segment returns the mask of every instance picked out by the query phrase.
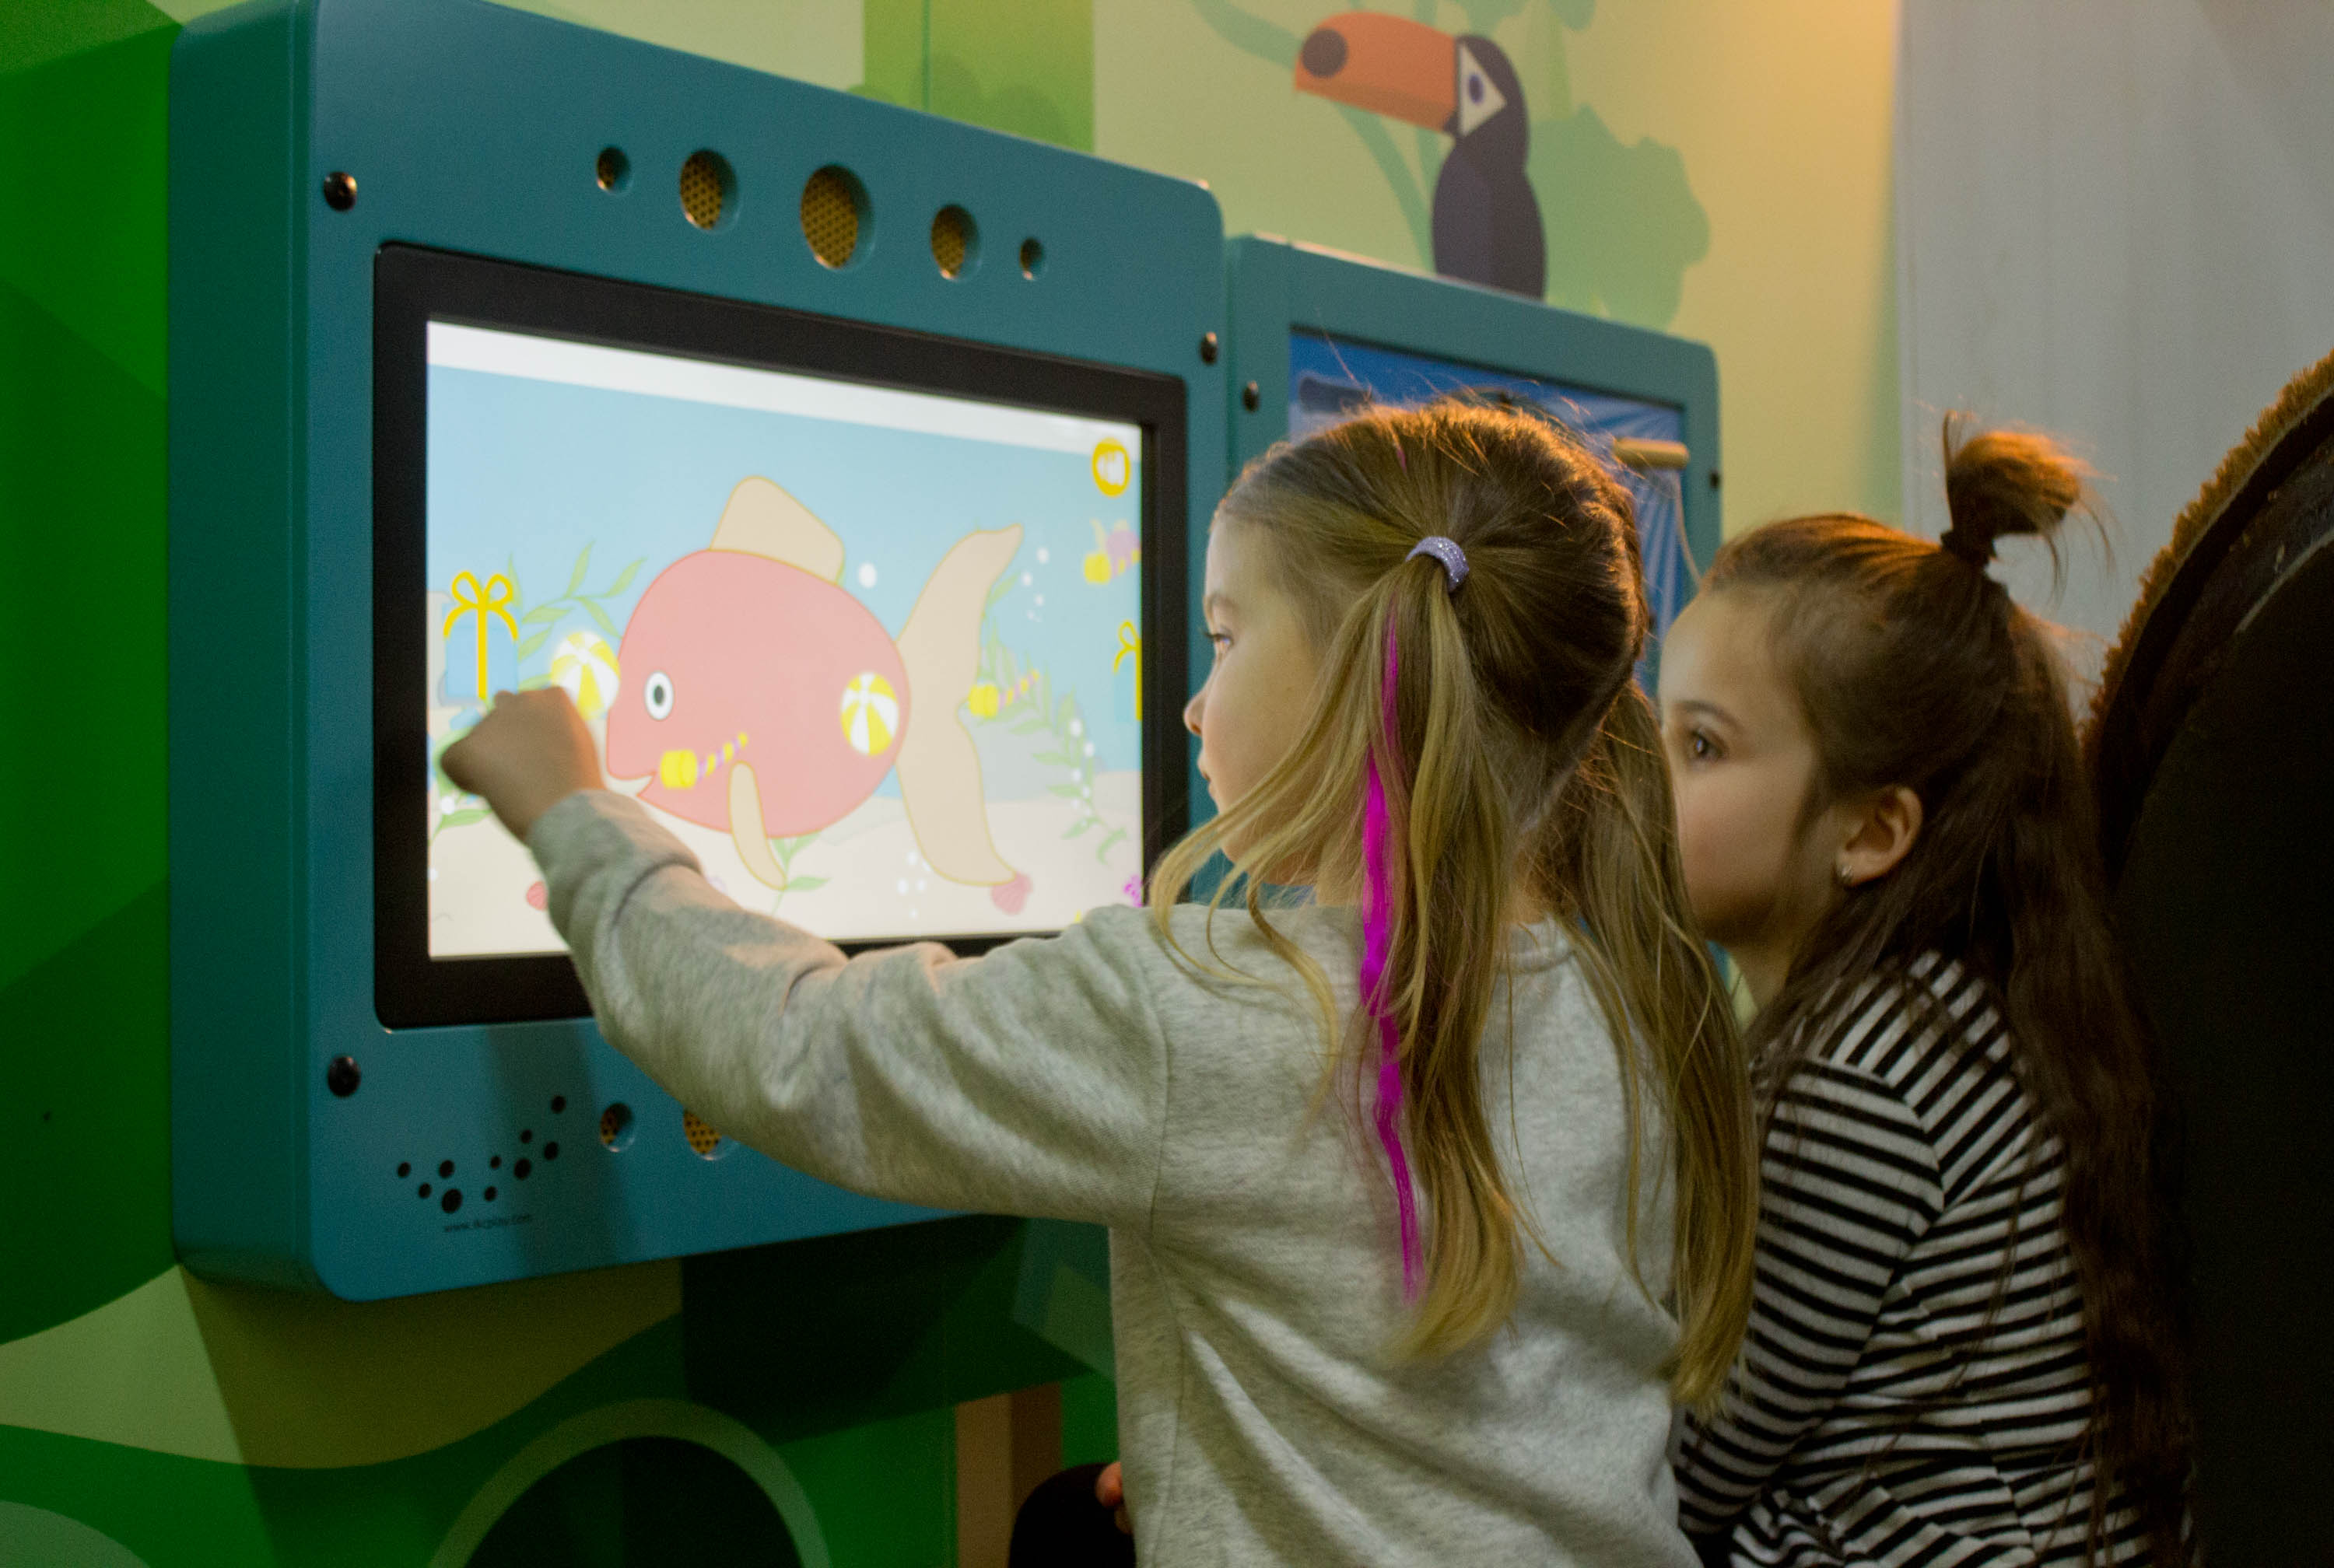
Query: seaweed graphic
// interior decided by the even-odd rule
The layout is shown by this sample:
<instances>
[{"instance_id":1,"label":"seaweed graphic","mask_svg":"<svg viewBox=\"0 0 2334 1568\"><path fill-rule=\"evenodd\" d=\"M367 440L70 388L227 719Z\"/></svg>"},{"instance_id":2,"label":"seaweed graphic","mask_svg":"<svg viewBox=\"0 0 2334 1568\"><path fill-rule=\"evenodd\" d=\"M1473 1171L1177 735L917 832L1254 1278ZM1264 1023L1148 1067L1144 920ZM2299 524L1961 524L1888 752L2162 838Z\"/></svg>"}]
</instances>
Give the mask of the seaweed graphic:
<instances>
[{"instance_id":1,"label":"seaweed graphic","mask_svg":"<svg viewBox=\"0 0 2334 1568\"><path fill-rule=\"evenodd\" d=\"M517 615L520 628L537 628L522 638L515 650L515 663L534 655L574 610L582 609L604 635L614 640L622 635L601 603L624 592L646 559L642 558L625 566L608 587L595 593L581 592L594 544L587 542L576 559L567 587L559 596ZM513 611L525 603L524 587L513 563L505 571L513 585ZM521 679L522 690L550 684L548 674Z\"/></svg>"},{"instance_id":2,"label":"seaweed graphic","mask_svg":"<svg viewBox=\"0 0 2334 1568\"><path fill-rule=\"evenodd\" d=\"M807 893L825 885L830 879L817 876L795 877L792 872L792 863L796 856L820 836L817 832L787 837L773 837L769 841L773 851L787 879L786 886L776 892L769 911L774 917L789 893Z\"/></svg>"},{"instance_id":3,"label":"seaweed graphic","mask_svg":"<svg viewBox=\"0 0 2334 1568\"><path fill-rule=\"evenodd\" d=\"M1054 745L1034 755L1038 763L1067 769L1067 780L1047 784L1048 792L1069 801L1079 814L1063 839L1075 839L1099 828L1104 834L1094 846L1097 861L1106 860L1109 850L1128 836L1126 828L1113 823L1098 811L1093 801L1094 748L1075 692L1054 696L1048 674L1010 648L995 630L993 615L985 612L978 684L989 688L989 710L974 706L971 714L976 723L1002 724L1014 735L1048 734ZM1010 582L999 582L989 593L986 609L990 612L1009 590Z\"/></svg>"}]
</instances>

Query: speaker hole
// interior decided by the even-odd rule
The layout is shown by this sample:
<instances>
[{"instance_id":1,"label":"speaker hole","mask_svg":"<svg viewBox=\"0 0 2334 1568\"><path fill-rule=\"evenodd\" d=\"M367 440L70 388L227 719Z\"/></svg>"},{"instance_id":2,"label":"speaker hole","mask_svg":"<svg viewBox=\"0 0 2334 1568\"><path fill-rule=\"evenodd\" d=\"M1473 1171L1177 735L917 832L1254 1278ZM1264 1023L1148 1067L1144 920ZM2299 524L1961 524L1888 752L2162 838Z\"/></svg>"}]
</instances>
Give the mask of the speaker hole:
<instances>
[{"instance_id":1,"label":"speaker hole","mask_svg":"<svg viewBox=\"0 0 2334 1568\"><path fill-rule=\"evenodd\" d=\"M815 257L829 269L839 269L850 264L859 253L870 214L865 188L853 173L838 165L830 165L813 173L802 193L800 217L805 238Z\"/></svg>"},{"instance_id":2,"label":"speaker hole","mask_svg":"<svg viewBox=\"0 0 2334 1568\"><path fill-rule=\"evenodd\" d=\"M703 1159L711 1159L725 1152L727 1146L723 1136L719 1130L690 1111L684 1109L682 1115L682 1128L685 1139L692 1151Z\"/></svg>"},{"instance_id":3,"label":"speaker hole","mask_svg":"<svg viewBox=\"0 0 2334 1568\"><path fill-rule=\"evenodd\" d=\"M951 205L942 207L933 219L930 237L933 258L944 278L958 279L969 274L978 264L978 227L971 215L960 206Z\"/></svg>"},{"instance_id":4,"label":"speaker hole","mask_svg":"<svg viewBox=\"0 0 2334 1568\"><path fill-rule=\"evenodd\" d=\"M1024 239L1019 250L1020 268L1025 278L1034 280L1039 276L1045 268L1046 261L1045 250L1039 240L1033 236Z\"/></svg>"},{"instance_id":5,"label":"speaker hole","mask_svg":"<svg viewBox=\"0 0 2334 1568\"><path fill-rule=\"evenodd\" d=\"M699 149L686 159L680 175L680 198L684 213L695 226L710 231L723 223L734 210L736 192L735 176L725 158L709 149Z\"/></svg>"},{"instance_id":6,"label":"speaker hole","mask_svg":"<svg viewBox=\"0 0 2334 1568\"><path fill-rule=\"evenodd\" d=\"M628 157L621 149L611 146L602 149L595 159L594 171L597 186L605 192L617 193L629 188L631 168Z\"/></svg>"},{"instance_id":7,"label":"speaker hole","mask_svg":"<svg viewBox=\"0 0 2334 1568\"><path fill-rule=\"evenodd\" d=\"M621 1151L632 1143L635 1130L633 1112L623 1102L612 1102L604 1109L598 1121L598 1135L603 1146L612 1151Z\"/></svg>"}]
</instances>

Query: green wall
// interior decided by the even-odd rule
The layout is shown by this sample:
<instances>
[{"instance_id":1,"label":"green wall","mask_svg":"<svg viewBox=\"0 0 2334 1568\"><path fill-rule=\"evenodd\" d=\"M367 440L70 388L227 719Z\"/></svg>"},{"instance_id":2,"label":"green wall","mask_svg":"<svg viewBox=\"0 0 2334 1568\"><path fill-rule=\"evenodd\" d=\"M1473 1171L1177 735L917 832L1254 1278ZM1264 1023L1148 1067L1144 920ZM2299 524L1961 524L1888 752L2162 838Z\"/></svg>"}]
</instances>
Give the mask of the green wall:
<instances>
[{"instance_id":1,"label":"green wall","mask_svg":"<svg viewBox=\"0 0 2334 1568\"><path fill-rule=\"evenodd\" d=\"M955 1563L960 1406L1008 1390L1059 1383L1065 1459L1107 1457L1114 1446L1103 1263L1091 1231L978 1218L367 1306L207 1284L176 1267L168 1232L163 799L164 197L167 58L178 25L217 0L13 0L0 4L0 1563L198 1564L632 1563L706 1550L734 1563L770 1561L771 1515L790 1524L804 1562ZM1886 166L1893 10L1852 0L1784 0L1788 16L1719 20L1688 0L1597 8L1593 0L1424 0L1384 7L1496 39L1517 63L1534 110L1533 174L1549 225L1551 299L1712 341L1725 375L1730 517L1828 505L1894 509L1895 370ZM1210 182L1233 231L1268 230L1417 267L1440 141L1293 91L1288 56L1331 0L513 0L527 8Z\"/></svg>"}]
</instances>

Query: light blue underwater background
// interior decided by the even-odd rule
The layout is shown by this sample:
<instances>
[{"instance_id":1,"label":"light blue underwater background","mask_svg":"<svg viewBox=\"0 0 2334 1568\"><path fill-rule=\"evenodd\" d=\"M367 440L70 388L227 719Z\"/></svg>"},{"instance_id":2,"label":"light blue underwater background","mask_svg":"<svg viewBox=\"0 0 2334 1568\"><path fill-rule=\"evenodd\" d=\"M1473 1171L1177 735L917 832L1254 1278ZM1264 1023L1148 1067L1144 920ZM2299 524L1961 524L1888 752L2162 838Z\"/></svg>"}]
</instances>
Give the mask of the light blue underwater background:
<instances>
[{"instance_id":1,"label":"light blue underwater background","mask_svg":"<svg viewBox=\"0 0 2334 1568\"><path fill-rule=\"evenodd\" d=\"M1020 524L1024 537L990 609L988 627L1028 667L1046 673L1056 702L1073 695L1103 772L1141 767L1130 674L1112 669L1125 621L1141 630L1140 563L1102 584L1085 581L1082 563L1097 547L1095 527L1140 529L1140 439L1132 427L1123 438L1136 464L1133 483L1116 497L1103 494L1092 476L1090 456L438 366L429 370L426 568L431 594L448 594L458 572L508 574L516 589L516 641L497 617L488 626L488 690L545 676L560 640L576 631L598 632L613 649L634 605L659 571L709 544L731 489L747 476L764 476L788 490L844 542L844 583L896 638L937 562L967 532ZM477 630L466 614L446 638L447 667L437 702L475 707ZM523 620L569 592L579 595L556 619ZM896 778L887 775L878 793L897 795ZM443 635L445 604L430 630Z\"/></svg>"}]
</instances>

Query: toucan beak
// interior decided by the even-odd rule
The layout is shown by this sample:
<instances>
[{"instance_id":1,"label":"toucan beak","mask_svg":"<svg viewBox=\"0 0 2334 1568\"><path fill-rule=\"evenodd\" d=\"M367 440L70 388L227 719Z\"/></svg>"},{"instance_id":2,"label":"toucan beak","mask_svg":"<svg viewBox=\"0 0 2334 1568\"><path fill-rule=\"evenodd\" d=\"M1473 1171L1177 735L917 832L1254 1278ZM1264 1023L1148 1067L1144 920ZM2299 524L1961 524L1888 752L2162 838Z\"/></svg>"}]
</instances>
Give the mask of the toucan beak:
<instances>
[{"instance_id":1,"label":"toucan beak","mask_svg":"<svg viewBox=\"0 0 2334 1568\"><path fill-rule=\"evenodd\" d=\"M1294 73L1297 90L1436 130L1451 132L1457 108L1458 39L1430 26L1381 12L1350 11L1326 19L1304 40Z\"/></svg>"}]
</instances>

